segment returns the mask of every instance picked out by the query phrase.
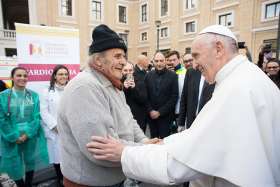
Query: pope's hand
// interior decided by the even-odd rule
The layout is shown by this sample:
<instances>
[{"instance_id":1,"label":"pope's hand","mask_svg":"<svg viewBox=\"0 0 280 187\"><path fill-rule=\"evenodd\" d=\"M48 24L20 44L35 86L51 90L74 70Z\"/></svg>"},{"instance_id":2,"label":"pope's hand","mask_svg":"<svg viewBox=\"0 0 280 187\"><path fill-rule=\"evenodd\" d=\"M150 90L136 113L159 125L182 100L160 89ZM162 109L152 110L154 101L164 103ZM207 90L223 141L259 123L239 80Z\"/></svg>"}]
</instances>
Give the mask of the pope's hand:
<instances>
[{"instance_id":1,"label":"pope's hand","mask_svg":"<svg viewBox=\"0 0 280 187\"><path fill-rule=\"evenodd\" d=\"M121 161L121 157L124 147L119 141L109 136L108 138L101 137L97 136L92 136L91 138L91 142L90 142L86 145L88 150L88 151L92 153L95 159L100 160L105 160L115 162L119 162Z\"/></svg>"}]
</instances>

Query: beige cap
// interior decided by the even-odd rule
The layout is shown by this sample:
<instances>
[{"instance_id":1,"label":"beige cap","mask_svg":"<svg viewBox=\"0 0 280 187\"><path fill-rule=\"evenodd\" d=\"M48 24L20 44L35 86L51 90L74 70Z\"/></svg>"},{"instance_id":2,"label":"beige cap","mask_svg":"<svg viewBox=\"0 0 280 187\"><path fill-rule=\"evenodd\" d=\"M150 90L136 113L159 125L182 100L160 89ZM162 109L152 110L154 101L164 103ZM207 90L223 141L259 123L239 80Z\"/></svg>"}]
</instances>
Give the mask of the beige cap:
<instances>
[{"instance_id":1,"label":"beige cap","mask_svg":"<svg viewBox=\"0 0 280 187\"><path fill-rule=\"evenodd\" d=\"M237 39L231 30L224 26L220 25L212 25L210 26L209 26L203 29L199 34L199 35L201 34L210 33L217 34L229 37L233 39L237 42Z\"/></svg>"}]
</instances>

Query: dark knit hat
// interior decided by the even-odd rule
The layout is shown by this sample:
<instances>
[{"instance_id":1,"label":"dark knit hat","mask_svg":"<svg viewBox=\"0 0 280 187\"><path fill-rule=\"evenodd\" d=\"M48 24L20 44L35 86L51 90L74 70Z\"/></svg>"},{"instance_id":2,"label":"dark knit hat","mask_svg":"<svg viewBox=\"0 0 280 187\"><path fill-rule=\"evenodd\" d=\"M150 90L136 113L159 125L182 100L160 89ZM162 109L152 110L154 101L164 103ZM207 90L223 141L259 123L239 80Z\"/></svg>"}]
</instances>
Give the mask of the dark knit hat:
<instances>
[{"instance_id":1,"label":"dark knit hat","mask_svg":"<svg viewBox=\"0 0 280 187\"><path fill-rule=\"evenodd\" d=\"M94 54L92 53L100 52L104 51L108 49L117 48L123 49L125 52L126 53L127 52L127 48L124 41L123 40L117 33L110 29L107 25L102 24L95 27L95 28L92 33L92 43L89 48L89 54Z\"/></svg>"}]
</instances>

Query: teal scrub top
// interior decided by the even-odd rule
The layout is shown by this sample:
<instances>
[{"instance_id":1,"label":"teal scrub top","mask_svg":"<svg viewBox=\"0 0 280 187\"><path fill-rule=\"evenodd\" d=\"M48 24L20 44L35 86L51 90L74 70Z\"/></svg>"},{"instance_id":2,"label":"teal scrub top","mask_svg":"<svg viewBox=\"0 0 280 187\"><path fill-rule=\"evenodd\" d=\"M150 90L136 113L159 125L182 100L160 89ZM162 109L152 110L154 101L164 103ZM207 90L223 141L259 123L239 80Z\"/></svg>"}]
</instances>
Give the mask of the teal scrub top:
<instances>
[{"instance_id":1,"label":"teal scrub top","mask_svg":"<svg viewBox=\"0 0 280 187\"><path fill-rule=\"evenodd\" d=\"M48 155L45 136L40 122L40 110L39 97L37 93L27 89L23 90L8 89L0 93L0 129L1 143L0 148L2 153L0 163L0 171L6 173L14 180L22 179L26 172L42 168L48 165ZM25 142L18 144L16 142L22 134L26 134L28 138Z\"/></svg>"}]
</instances>

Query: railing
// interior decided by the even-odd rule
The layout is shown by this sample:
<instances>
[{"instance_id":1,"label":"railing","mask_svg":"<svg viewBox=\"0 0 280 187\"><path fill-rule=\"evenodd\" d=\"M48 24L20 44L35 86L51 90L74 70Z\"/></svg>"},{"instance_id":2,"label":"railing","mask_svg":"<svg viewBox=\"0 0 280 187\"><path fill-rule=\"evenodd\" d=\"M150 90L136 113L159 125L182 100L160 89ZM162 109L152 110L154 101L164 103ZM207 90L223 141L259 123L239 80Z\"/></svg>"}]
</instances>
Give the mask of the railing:
<instances>
[{"instance_id":1,"label":"railing","mask_svg":"<svg viewBox=\"0 0 280 187\"><path fill-rule=\"evenodd\" d=\"M16 32L13 30L0 30L0 39L3 40L16 40Z\"/></svg>"}]
</instances>

